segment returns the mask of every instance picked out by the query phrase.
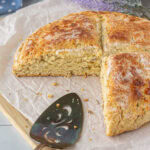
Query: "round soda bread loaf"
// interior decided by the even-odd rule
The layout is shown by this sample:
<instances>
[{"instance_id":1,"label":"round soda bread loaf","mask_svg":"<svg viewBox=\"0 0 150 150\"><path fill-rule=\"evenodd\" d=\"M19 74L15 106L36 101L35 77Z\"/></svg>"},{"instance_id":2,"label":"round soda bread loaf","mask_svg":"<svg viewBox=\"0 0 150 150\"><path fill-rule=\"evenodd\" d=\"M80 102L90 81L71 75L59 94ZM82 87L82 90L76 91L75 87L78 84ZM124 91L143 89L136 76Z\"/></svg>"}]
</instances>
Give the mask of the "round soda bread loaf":
<instances>
[{"instance_id":1,"label":"round soda bread loaf","mask_svg":"<svg viewBox=\"0 0 150 150\"><path fill-rule=\"evenodd\" d=\"M116 135L124 132L138 128L150 120L150 21L145 19L116 12L101 12L87 11L85 12L73 13L43 27L42 27L29 36L20 46L15 55L13 67L13 72L17 77L28 76L56 76L85 75L93 75L100 76L102 87L102 91L104 120L106 125L106 134L110 136Z\"/></svg>"}]
</instances>

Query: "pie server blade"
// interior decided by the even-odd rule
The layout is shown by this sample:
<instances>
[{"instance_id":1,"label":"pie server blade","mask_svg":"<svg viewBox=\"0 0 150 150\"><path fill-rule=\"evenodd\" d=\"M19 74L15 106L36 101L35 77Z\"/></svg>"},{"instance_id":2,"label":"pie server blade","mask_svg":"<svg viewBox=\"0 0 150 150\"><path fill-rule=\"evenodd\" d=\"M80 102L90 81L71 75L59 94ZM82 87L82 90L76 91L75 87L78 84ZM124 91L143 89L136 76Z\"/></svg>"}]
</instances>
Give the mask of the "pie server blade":
<instances>
[{"instance_id":1,"label":"pie server blade","mask_svg":"<svg viewBox=\"0 0 150 150\"><path fill-rule=\"evenodd\" d=\"M83 122L83 110L82 103L78 95L74 93L70 93L60 98L47 108L41 115L33 125L30 131L30 136L35 140L41 143L42 144L38 147L45 146L49 146L47 147L62 149L72 145L75 144L78 139L79 139L82 128Z\"/></svg>"}]
</instances>

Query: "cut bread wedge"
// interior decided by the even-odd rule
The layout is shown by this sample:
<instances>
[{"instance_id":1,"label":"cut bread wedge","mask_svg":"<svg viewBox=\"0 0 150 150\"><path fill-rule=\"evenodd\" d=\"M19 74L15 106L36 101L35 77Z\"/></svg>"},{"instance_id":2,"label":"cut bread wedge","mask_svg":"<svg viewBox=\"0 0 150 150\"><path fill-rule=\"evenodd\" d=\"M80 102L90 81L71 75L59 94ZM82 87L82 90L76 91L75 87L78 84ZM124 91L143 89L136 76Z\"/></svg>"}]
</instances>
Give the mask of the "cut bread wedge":
<instances>
[{"instance_id":1,"label":"cut bread wedge","mask_svg":"<svg viewBox=\"0 0 150 150\"><path fill-rule=\"evenodd\" d=\"M103 99L103 110L106 127L106 133L108 136L112 136L128 131L136 129L140 127L144 124L150 121L150 54L145 52L139 53L131 52L133 53L124 53L112 55L104 58L102 65L101 76L102 89Z\"/></svg>"},{"instance_id":2,"label":"cut bread wedge","mask_svg":"<svg viewBox=\"0 0 150 150\"><path fill-rule=\"evenodd\" d=\"M16 76L58 76L79 75L99 75L100 69L100 59L102 55L101 34L101 23L100 18L96 12L83 12L81 13L75 13L67 16L59 20L42 27L35 32L26 39L18 50L16 54L14 63L13 67L13 71Z\"/></svg>"}]
</instances>

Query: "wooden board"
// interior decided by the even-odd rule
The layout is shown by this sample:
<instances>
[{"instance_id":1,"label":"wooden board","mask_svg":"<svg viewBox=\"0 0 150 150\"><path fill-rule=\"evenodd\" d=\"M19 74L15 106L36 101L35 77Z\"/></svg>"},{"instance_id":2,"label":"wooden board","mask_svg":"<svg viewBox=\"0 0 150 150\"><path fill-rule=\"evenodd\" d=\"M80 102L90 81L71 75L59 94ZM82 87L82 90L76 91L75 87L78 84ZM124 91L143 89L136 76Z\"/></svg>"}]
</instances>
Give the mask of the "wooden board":
<instances>
[{"instance_id":1,"label":"wooden board","mask_svg":"<svg viewBox=\"0 0 150 150\"><path fill-rule=\"evenodd\" d=\"M5 98L0 95L0 110L8 119L12 124L21 134L27 142L31 145L32 149L36 149L38 146L38 144L30 138L29 134L30 128L31 130L32 123L19 112L5 100ZM45 147L41 149L38 150L54 150L51 148ZM1 17L0 20L1 21L4 17Z\"/></svg>"},{"instance_id":2,"label":"wooden board","mask_svg":"<svg viewBox=\"0 0 150 150\"><path fill-rule=\"evenodd\" d=\"M30 138L29 134L30 128L31 130L32 123L27 119L19 112L12 106L0 95L0 111L2 111L2 112L8 119L13 125L21 134L24 138L31 146L34 150L38 145L38 144ZM46 147L41 150L53 150L50 148Z\"/></svg>"}]
</instances>

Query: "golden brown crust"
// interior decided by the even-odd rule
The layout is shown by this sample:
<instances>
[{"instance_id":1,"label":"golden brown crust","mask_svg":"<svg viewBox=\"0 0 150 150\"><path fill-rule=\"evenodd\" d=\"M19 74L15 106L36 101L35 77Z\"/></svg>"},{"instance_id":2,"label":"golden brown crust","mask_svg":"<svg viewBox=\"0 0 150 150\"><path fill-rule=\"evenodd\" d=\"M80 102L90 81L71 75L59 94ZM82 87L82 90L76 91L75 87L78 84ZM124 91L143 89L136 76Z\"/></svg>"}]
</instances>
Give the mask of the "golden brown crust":
<instances>
[{"instance_id":1,"label":"golden brown crust","mask_svg":"<svg viewBox=\"0 0 150 150\"><path fill-rule=\"evenodd\" d=\"M92 46L97 47L101 49L100 36L100 20L97 13L95 12L88 11L86 12L74 13L64 17L63 18L52 23L46 25L37 30L37 31L28 37L21 46L18 53L16 57L15 63L24 63L27 61L31 61L32 58L36 58L44 54L45 55L50 53L54 54L58 51L57 50L61 51L62 49L62 53L64 53L63 49L79 49L83 47L87 47Z\"/></svg>"},{"instance_id":2,"label":"golden brown crust","mask_svg":"<svg viewBox=\"0 0 150 150\"><path fill-rule=\"evenodd\" d=\"M113 83L113 85L118 85L116 86L112 86L112 93L115 97L119 91L119 94L126 94L130 95L130 102L141 99L142 98L147 99L143 96L147 96L148 95L144 92L143 94L143 88L145 87L144 91L149 89L146 88L149 87L150 83L150 74L149 70L150 66L150 57L149 53L139 53L141 54L135 53L131 53L133 54L127 53L121 53L123 54L118 54L113 57L112 64L110 65L114 68L111 71L111 75ZM124 86L129 87L129 89L125 88L123 91L123 88L118 88Z\"/></svg>"},{"instance_id":3,"label":"golden brown crust","mask_svg":"<svg viewBox=\"0 0 150 150\"><path fill-rule=\"evenodd\" d=\"M85 47L97 47L102 54L102 48L106 52L112 53L116 51L131 51L150 50L150 33L148 32L150 29L150 21L145 19L120 13L114 12L101 12L88 11L84 12L74 13L64 17L63 18L52 23L48 24L41 28L31 35L23 42L18 51L14 63L16 67L19 64L25 64L26 62L30 62L34 58L38 58L48 54L55 55L58 51L62 53L67 53L62 50L67 49L72 49L76 50ZM102 27L103 31L101 33L101 21L102 23ZM103 38L103 43L102 41Z\"/></svg>"},{"instance_id":4,"label":"golden brown crust","mask_svg":"<svg viewBox=\"0 0 150 150\"><path fill-rule=\"evenodd\" d=\"M104 41L104 50L107 51L112 52L114 47L115 49L126 51L133 51L133 50L137 51L141 51L150 50L150 21L146 19L137 17L115 12L110 13L106 12L108 13L103 13L103 25L104 31L103 35Z\"/></svg>"},{"instance_id":5,"label":"golden brown crust","mask_svg":"<svg viewBox=\"0 0 150 150\"><path fill-rule=\"evenodd\" d=\"M113 55L108 57L103 63L102 69L103 71L102 87L103 89L104 111L104 115L107 128L107 135L115 135L127 131L135 129L139 127L150 120L150 54L145 52L141 53L125 53Z\"/></svg>"}]
</instances>

